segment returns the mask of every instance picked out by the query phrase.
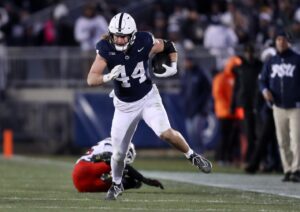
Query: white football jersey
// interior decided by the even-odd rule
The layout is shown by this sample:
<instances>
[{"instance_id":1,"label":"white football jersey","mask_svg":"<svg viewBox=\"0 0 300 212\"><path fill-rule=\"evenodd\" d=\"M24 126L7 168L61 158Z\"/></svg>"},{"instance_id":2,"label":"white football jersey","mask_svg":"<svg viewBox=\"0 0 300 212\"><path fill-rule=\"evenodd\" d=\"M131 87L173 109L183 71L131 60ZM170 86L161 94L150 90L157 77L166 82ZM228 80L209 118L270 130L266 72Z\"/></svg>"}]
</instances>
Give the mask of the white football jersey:
<instances>
[{"instance_id":1,"label":"white football jersey","mask_svg":"<svg viewBox=\"0 0 300 212\"><path fill-rule=\"evenodd\" d=\"M87 161L91 161L91 157L92 159L93 155L97 155L102 153L105 152L111 152L112 154L113 148L112 150L111 138L109 137L110 138L106 138L103 140L98 142L95 146L91 147L91 149L87 151L85 155L81 156L77 161L76 163L77 163L82 160Z\"/></svg>"}]
</instances>

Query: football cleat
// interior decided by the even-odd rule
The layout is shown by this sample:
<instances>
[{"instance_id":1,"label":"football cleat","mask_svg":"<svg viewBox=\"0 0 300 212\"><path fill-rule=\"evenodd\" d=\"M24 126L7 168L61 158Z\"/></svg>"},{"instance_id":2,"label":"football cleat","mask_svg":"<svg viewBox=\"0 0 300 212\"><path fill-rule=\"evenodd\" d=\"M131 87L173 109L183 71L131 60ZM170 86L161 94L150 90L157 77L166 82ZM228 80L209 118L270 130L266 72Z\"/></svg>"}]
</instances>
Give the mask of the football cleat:
<instances>
[{"instance_id":1,"label":"football cleat","mask_svg":"<svg viewBox=\"0 0 300 212\"><path fill-rule=\"evenodd\" d=\"M210 173L212 168L212 166L211 162L202 156L196 153L193 153L189 158L189 160L193 165L198 167L202 172L206 173Z\"/></svg>"},{"instance_id":2,"label":"football cleat","mask_svg":"<svg viewBox=\"0 0 300 212\"><path fill-rule=\"evenodd\" d=\"M292 173L290 177L290 180L293 182L300 182L300 171L295 171L297 172Z\"/></svg>"},{"instance_id":3,"label":"football cleat","mask_svg":"<svg viewBox=\"0 0 300 212\"><path fill-rule=\"evenodd\" d=\"M291 174L292 176L291 172L286 172L288 173L285 173L283 178L282 181L283 182L287 182L291 181Z\"/></svg>"},{"instance_id":4,"label":"football cleat","mask_svg":"<svg viewBox=\"0 0 300 212\"><path fill-rule=\"evenodd\" d=\"M116 200L119 195L121 195L121 194L124 190L122 183L118 184L117 184L113 182L110 188L107 193L105 200Z\"/></svg>"}]
</instances>

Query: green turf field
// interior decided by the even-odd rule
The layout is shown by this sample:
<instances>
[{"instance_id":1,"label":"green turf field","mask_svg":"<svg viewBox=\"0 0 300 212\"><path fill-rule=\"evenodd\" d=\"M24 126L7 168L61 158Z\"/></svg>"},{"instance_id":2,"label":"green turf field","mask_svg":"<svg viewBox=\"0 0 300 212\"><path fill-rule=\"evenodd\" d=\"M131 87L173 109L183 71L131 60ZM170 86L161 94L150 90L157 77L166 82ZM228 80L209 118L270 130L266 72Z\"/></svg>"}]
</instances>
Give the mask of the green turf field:
<instances>
[{"instance_id":1,"label":"green turf field","mask_svg":"<svg viewBox=\"0 0 300 212\"><path fill-rule=\"evenodd\" d=\"M74 158L47 158L17 157L9 160L0 158L0 212L13 211L27 212L40 211L145 211L230 211L279 211L300 211L300 201L296 198L291 198L274 195L242 191L181 183L172 181L162 180L166 190L161 190L156 188L145 186L138 190L131 190L127 191L116 201L104 202L105 193L77 193L72 184L71 175ZM138 158L135 163L134 166L140 169L149 170L179 171L192 172L197 171L182 158L172 159L146 159ZM216 172L221 171L216 167ZM236 170L228 170L233 172Z\"/></svg>"}]
</instances>

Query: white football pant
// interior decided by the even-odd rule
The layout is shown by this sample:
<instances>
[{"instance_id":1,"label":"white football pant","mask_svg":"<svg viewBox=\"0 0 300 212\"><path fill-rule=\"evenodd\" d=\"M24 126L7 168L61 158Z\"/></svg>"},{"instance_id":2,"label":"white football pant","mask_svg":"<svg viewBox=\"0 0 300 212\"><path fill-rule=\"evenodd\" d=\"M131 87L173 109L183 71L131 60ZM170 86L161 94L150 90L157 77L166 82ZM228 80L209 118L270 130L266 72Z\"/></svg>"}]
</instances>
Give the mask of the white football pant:
<instances>
[{"instance_id":1,"label":"white football pant","mask_svg":"<svg viewBox=\"0 0 300 212\"><path fill-rule=\"evenodd\" d=\"M111 138L112 136L113 154L111 164L113 181L118 184L121 183L123 171L125 164L124 160L127 152L129 148L129 145L140 120L143 119L148 126L154 131L157 136L160 136L166 130L170 129L170 125L168 117L164 107L157 87L154 84L153 87L149 93L144 97L137 101L128 103L121 101L115 96L113 101L115 108L114 116L112 121Z\"/></svg>"}]
</instances>

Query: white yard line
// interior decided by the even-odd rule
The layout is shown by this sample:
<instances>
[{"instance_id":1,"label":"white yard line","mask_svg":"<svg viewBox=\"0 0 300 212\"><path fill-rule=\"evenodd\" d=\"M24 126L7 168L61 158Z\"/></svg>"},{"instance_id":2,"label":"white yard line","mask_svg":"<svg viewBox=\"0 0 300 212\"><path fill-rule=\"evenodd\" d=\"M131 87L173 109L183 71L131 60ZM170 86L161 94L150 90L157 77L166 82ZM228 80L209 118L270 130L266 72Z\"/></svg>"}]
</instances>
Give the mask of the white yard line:
<instances>
[{"instance_id":1,"label":"white yard line","mask_svg":"<svg viewBox=\"0 0 300 212\"><path fill-rule=\"evenodd\" d=\"M199 185L203 185L217 187L228 188L240 190L256 192L272 194L289 197L298 198L300 199L300 183L285 183L281 182L282 176L278 175L263 175L229 174L212 173L210 174L194 173L172 172L164 172L142 171L146 176L175 181L195 184Z\"/></svg>"},{"instance_id":2,"label":"white yard line","mask_svg":"<svg viewBox=\"0 0 300 212\"><path fill-rule=\"evenodd\" d=\"M65 209L65 210L69 209L82 211L91 210L95 210L99 211L103 210L107 210L111 211L112 210L116 210L115 208L109 207L100 207L102 206L96 207L79 207L71 206L67 207L55 206L34 206L30 207L25 207L28 209ZM148 208L138 207L140 208L134 207L136 208L128 207L118 207L117 211L153 211L153 209L152 208ZM172 208L168 209L164 209L164 211L187 211L191 212L195 211L195 212L199 211L198 209L194 209L196 210L186 208L184 209L177 209ZM19 207L17 206L1 206L0 204L0 209L19 209ZM208 209L206 210L200 210L202 211L225 211L223 210Z\"/></svg>"}]
</instances>

